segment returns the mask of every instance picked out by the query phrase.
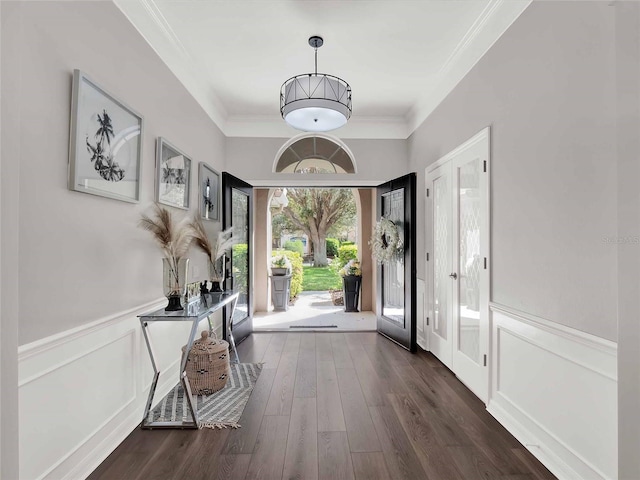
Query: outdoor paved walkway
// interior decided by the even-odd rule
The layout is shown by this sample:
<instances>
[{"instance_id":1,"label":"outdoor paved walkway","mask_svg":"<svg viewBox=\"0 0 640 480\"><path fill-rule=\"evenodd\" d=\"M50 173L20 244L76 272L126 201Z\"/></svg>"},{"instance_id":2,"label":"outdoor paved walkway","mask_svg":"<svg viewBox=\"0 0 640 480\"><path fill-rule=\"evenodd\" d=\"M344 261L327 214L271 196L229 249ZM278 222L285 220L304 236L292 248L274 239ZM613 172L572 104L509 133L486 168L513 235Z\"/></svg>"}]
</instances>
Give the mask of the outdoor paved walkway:
<instances>
[{"instance_id":1,"label":"outdoor paved walkway","mask_svg":"<svg viewBox=\"0 0 640 480\"><path fill-rule=\"evenodd\" d=\"M308 291L300 293L294 306L289 306L288 311L280 312L254 312L254 330L314 331L359 330L376 330L376 315L372 312L345 312L343 306L333 306L329 292L325 291ZM296 327L312 327L310 328L289 328ZM329 327L332 325L338 328Z\"/></svg>"}]
</instances>

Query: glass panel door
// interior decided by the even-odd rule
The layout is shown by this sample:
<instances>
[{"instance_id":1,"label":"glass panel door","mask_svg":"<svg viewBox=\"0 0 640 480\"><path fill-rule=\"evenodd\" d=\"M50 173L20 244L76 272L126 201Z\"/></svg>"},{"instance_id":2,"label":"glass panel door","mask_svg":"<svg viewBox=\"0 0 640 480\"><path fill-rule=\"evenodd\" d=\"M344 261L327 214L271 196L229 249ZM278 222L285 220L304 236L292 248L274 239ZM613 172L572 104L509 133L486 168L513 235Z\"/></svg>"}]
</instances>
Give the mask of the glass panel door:
<instances>
[{"instance_id":1,"label":"glass panel door","mask_svg":"<svg viewBox=\"0 0 640 480\"><path fill-rule=\"evenodd\" d=\"M417 351L416 334L417 323L416 314L416 263L415 254L416 232L415 226L416 194L416 173L412 173L379 185L377 191L377 207L378 219L383 216L394 223L399 238L404 244L399 258L386 262L376 270L376 295L377 331L381 334L412 352Z\"/></svg>"},{"instance_id":2,"label":"glass panel door","mask_svg":"<svg viewBox=\"0 0 640 480\"><path fill-rule=\"evenodd\" d=\"M405 296L404 279L405 273L404 262L404 258L399 258L384 263L382 267L383 289L383 296L382 315L388 319L395 322L404 327L405 317L404 307L405 303ZM404 239L404 189L398 189L382 195L382 208L383 216L391 221L395 224L398 231L399 238Z\"/></svg>"},{"instance_id":3,"label":"glass panel door","mask_svg":"<svg viewBox=\"0 0 640 480\"><path fill-rule=\"evenodd\" d=\"M232 190L232 215L233 235L237 238L237 242L232 248L232 260L231 273L233 290L240 293L234 313L234 324L249 316L249 259L248 252L249 208L249 197L246 193L234 188Z\"/></svg>"},{"instance_id":4,"label":"glass panel door","mask_svg":"<svg viewBox=\"0 0 640 480\"><path fill-rule=\"evenodd\" d=\"M238 241L232 248L230 261L227 263L225 287L239 293L239 297L233 315L233 333L237 344L253 332L252 312L252 266L253 236L252 232L253 186L223 171L222 175L223 207L223 229L233 227L233 235ZM230 315L225 310L224 317L226 323Z\"/></svg>"},{"instance_id":5,"label":"glass panel door","mask_svg":"<svg viewBox=\"0 0 640 480\"><path fill-rule=\"evenodd\" d=\"M459 241L458 246L459 265L458 299L457 311L458 319L458 349L476 363L480 363L479 335L480 331L480 272L482 261L480 253L480 216L481 212L480 177L479 161L476 159L465 164L458 168L458 186L457 190L458 214L457 220Z\"/></svg>"}]
</instances>

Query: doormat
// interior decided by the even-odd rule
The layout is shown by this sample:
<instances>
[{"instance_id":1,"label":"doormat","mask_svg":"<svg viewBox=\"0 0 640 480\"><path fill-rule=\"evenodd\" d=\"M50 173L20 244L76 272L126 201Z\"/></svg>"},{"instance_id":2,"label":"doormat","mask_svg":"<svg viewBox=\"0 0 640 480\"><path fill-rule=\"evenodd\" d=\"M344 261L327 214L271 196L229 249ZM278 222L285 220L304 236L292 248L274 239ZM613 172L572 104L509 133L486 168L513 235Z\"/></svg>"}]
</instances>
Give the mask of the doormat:
<instances>
[{"instance_id":1,"label":"doormat","mask_svg":"<svg viewBox=\"0 0 640 480\"><path fill-rule=\"evenodd\" d=\"M299 326L289 326L289 328L295 329L299 329L318 328L338 328L337 325L303 325Z\"/></svg>"},{"instance_id":2,"label":"doormat","mask_svg":"<svg viewBox=\"0 0 640 480\"><path fill-rule=\"evenodd\" d=\"M264 365L256 363L243 363L239 364L231 363L230 368L230 376L224 388L211 395L199 395L195 396L199 422L199 428L240 428L239 420ZM153 422L181 421L186 422L192 421L188 408L187 402L182 385L179 382L149 414L148 421Z\"/></svg>"}]
</instances>

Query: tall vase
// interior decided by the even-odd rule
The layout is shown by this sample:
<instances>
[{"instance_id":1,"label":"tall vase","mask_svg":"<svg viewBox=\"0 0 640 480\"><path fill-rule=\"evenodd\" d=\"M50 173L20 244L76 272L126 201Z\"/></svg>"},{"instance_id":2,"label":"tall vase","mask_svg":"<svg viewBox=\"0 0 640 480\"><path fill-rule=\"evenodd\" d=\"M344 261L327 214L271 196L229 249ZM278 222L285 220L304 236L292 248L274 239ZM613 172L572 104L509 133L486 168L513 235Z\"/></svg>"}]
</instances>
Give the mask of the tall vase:
<instances>
[{"instance_id":1,"label":"tall vase","mask_svg":"<svg viewBox=\"0 0 640 480\"><path fill-rule=\"evenodd\" d=\"M183 310L181 300L186 294L186 283L189 258L163 258L163 281L164 293L168 300L168 304L164 311L176 311Z\"/></svg>"},{"instance_id":2,"label":"tall vase","mask_svg":"<svg viewBox=\"0 0 640 480\"><path fill-rule=\"evenodd\" d=\"M221 255L223 256L209 263L209 274L212 284L210 292L222 292L223 290L222 285L224 281L224 275L225 255Z\"/></svg>"},{"instance_id":3,"label":"tall vase","mask_svg":"<svg viewBox=\"0 0 640 480\"><path fill-rule=\"evenodd\" d=\"M358 312L359 295L362 277L354 275L348 275L343 277L343 284L344 300L345 312Z\"/></svg>"}]
</instances>

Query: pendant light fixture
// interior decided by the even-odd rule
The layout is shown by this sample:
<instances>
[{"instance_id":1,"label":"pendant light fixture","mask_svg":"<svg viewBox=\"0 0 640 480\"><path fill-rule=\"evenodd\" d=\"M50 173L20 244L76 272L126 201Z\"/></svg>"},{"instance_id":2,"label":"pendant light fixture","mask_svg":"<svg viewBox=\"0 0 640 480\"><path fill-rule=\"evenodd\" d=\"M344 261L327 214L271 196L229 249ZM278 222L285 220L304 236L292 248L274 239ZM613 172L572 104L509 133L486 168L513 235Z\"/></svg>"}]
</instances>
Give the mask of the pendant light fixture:
<instances>
[{"instance_id":1,"label":"pendant light fixture","mask_svg":"<svg viewBox=\"0 0 640 480\"><path fill-rule=\"evenodd\" d=\"M315 51L315 73L296 75L283 83L280 93L280 109L283 119L290 125L299 130L313 132L322 132L336 129L346 124L352 112L351 88L347 82L335 76L317 73L317 49L323 45L323 37L313 36L308 39L309 44Z\"/></svg>"}]
</instances>

